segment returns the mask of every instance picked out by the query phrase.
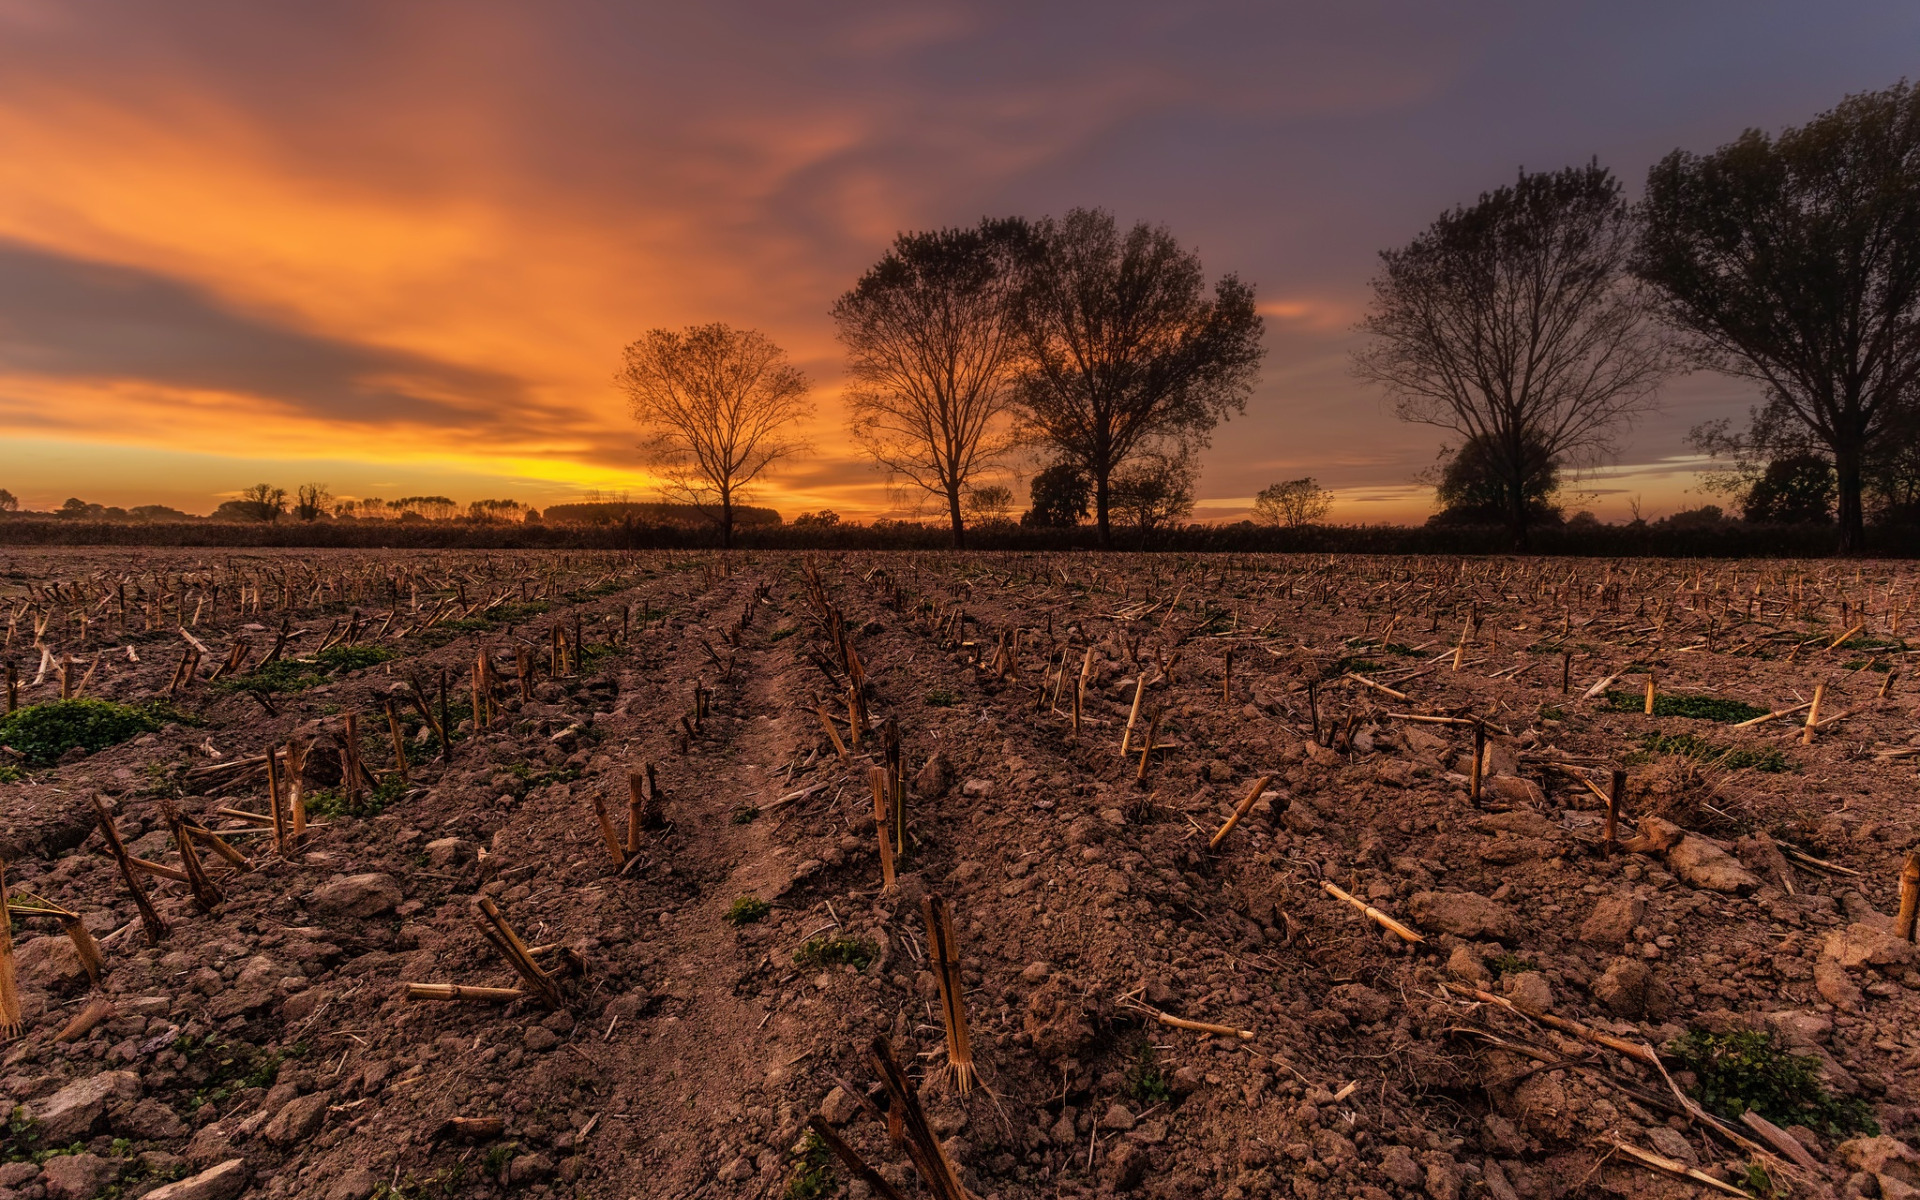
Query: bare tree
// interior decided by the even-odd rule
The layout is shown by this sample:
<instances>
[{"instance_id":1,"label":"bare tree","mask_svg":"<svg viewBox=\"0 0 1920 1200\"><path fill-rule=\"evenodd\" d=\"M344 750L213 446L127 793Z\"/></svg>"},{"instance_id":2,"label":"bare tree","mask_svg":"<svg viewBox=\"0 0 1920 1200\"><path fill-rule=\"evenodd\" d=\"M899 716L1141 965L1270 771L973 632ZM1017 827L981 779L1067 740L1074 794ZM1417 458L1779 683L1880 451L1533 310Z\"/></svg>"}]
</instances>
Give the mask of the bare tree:
<instances>
[{"instance_id":1,"label":"bare tree","mask_svg":"<svg viewBox=\"0 0 1920 1200\"><path fill-rule=\"evenodd\" d=\"M327 507L332 497L327 485L323 483L308 483L300 485L297 489L294 515L303 522L311 522L327 512Z\"/></svg>"},{"instance_id":2,"label":"bare tree","mask_svg":"<svg viewBox=\"0 0 1920 1200\"><path fill-rule=\"evenodd\" d=\"M1506 493L1507 520L1516 548L1526 548L1529 519L1526 485L1542 455L1553 461L1596 461L1614 449L1614 437L1635 415L1651 407L1654 393L1671 368L1671 359L1625 269L1634 238L1631 214L1612 175L1596 163L1551 173L1520 173L1517 182L1482 195L1475 204L1447 212L1404 248L1382 252L1372 309L1361 325L1376 341L1355 356L1355 373L1394 394L1400 419L1439 426L1481 447Z\"/></svg>"},{"instance_id":3,"label":"bare tree","mask_svg":"<svg viewBox=\"0 0 1920 1200\"><path fill-rule=\"evenodd\" d=\"M1022 296L1022 323L1027 344L1020 396L1030 428L1090 479L1101 544L1110 547L1111 484L1115 472L1139 456L1204 447L1217 423L1244 410L1263 354L1253 289L1233 275L1223 276L1208 296L1198 255L1181 247L1166 228L1139 223L1122 235L1110 213L1076 208L1059 221L1049 218L1036 224Z\"/></svg>"},{"instance_id":4,"label":"bare tree","mask_svg":"<svg viewBox=\"0 0 1920 1200\"><path fill-rule=\"evenodd\" d=\"M1253 509L1255 519L1265 524L1295 528L1316 524L1330 512L1333 504L1333 493L1319 485L1312 476L1273 484L1261 490L1256 497Z\"/></svg>"},{"instance_id":5,"label":"bare tree","mask_svg":"<svg viewBox=\"0 0 1920 1200\"><path fill-rule=\"evenodd\" d=\"M663 472L664 492L693 504L721 527L723 546L731 548L735 506L750 485L777 462L804 450L804 444L790 435L789 425L812 414L808 380L779 347L760 333L715 323L683 330L652 329L625 348L625 368L617 378L630 399L633 416L648 436L641 446L649 464Z\"/></svg>"},{"instance_id":6,"label":"bare tree","mask_svg":"<svg viewBox=\"0 0 1920 1200\"><path fill-rule=\"evenodd\" d=\"M1755 449L1787 459L1811 443L1830 455L1836 476L1840 550L1858 551L1864 535L1864 498L1879 464L1894 461L1912 438L1920 405L1920 90L1904 82L1884 91L1859 95L1774 139L1755 129L1707 156L1675 151L1651 169L1643 205L1644 234L1635 269L1659 291L1662 317L1686 336L1693 363L1762 384L1768 397L1746 436Z\"/></svg>"},{"instance_id":7,"label":"bare tree","mask_svg":"<svg viewBox=\"0 0 1920 1200\"><path fill-rule=\"evenodd\" d=\"M1019 251L1029 233L1023 220L989 220L975 228L900 235L885 256L832 309L839 336L848 351L850 427L871 458L894 475L946 501L955 548L964 547L963 502L973 475L1014 446L1012 382L1020 343L1014 308Z\"/></svg>"}]
</instances>

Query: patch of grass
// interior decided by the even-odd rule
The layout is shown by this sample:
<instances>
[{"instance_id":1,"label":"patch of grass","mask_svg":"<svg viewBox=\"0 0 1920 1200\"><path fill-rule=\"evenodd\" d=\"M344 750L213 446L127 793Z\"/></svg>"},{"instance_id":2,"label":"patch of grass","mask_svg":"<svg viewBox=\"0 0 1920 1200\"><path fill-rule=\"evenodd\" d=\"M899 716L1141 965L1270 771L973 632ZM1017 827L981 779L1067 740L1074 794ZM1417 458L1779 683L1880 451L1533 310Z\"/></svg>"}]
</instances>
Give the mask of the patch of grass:
<instances>
[{"instance_id":1,"label":"patch of grass","mask_svg":"<svg viewBox=\"0 0 1920 1200\"><path fill-rule=\"evenodd\" d=\"M381 780L376 787L362 792L356 802L350 802L341 788L318 789L304 795L303 800L310 817L331 819L341 817L368 818L379 815L389 805L404 795L407 785L397 775Z\"/></svg>"},{"instance_id":2,"label":"patch of grass","mask_svg":"<svg viewBox=\"0 0 1920 1200\"><path fill-rule=\"evenodd\" d=\"M142 733L158 731L172 710L159 706L135 707L97 699L79 698L26 706L0 720L0 743L13 748L29 765L51 765L76 745L92 753L129 740Z\"/></svg>"},{"instance_id":3,"label":"patch of grass","mask_svg":"<svg viewBox=\"0 0 1920 1200\"><path fill-rule=\"evenodd\" d=\"M1543 705L1538 712L1542 720L1564 721L1566 717L1564 710L1556 705Z\"/></svg>"},{"instance_id":4,"label":"patch of grass","mask_svg":"<svg viewBox=\"0 0 1920 1200\"><path fill-rule=\"evenodd\" d=\"M499 1143L489 1148L483 1160L483 1168L489 1177L497 1179L507 1166L519 1146L518 1142Z\"/></svg>"},{"instance_id":5,"label":"patch of grass","mask_svg":"<svg viewBox=\"0 0 1920 1200\"><path fill-rule=\"evenodd\" d=\"M1735 723L1766 715L1770 710L1739 701L1716 697L1656 693L1653 715L1657 717L1677 717ZM1610 690L1604 694L1612 711L1639 713L1644 711L1644 693Z\"/></svg>"},{"instance_id":6,"label":"patch of grass","mask_svg":"<svg viewBox=\"0 0 1920 1200\"><path fill-rule=\"evenodd\" d=\"M1167 1102L1173 1097L1170 1086L1158 1063L1152 1044L1143 1041L1127 1070L1125 1088L1127 1095L1139 1104L1150 1105Z\"/></svg>"},{"instance_id":7,"label":"patch of grass","mask_svg":"<svg viewBox=\"0 0 1920 1200\"><path fill-rule=\"evenodd\" d=\"M542 615L550 611L550 605L542 600L526 603L506 603L485 614L491 621L513 624L522 622L535 616Z\"/></svg>"},{"instance_id":8,"label":"patch of grass","mask_svg":"<svg viewBox=\"0 0 1920 1200\"><path fill-rule=\"evenodd\" d=\"M1537 966L1534 962L1520 955L1510 952L1504 952L1485 960L1486 964L1496 977L1536 970Z\"/></svg>"},{"instance_id":9,"label":"patch of grass","mask_svg":"<svg viewBox=\"0 0 1920 1200\"><path fill-rule=\"evenodd\" d=\"M1880 1129L1864 1099L1833 1096L1821 1082L1821 1065L1818 1057L1796 1055L1777 1046L1771 1033L1749 1031L1715 1034L1695 1028L1666 1046L1667 1052L1696 1077L1695 1097L1707 1108L1734 1122L1748 1109L1783 1127L1799 1124L1836 1139L1855 1132L1877 1135Z\"/></svg>"},{"instance_id":10,"label":"patch of grass","mask_svg":"<svg viewBox=\"0 0 1920 1200\"><path fill-rule=\"evenodd\" d=\"M1841 670L1856 671L1869 668L1875 672L1885 674L1891 670L1891 664L1885 661L1856 659L1843 664Z\"/></svg>"},{"instance_id":11,"label":"patch of grass","mask_svg":"<svg viewBox=\"0 0 1920 1200\"><path fill-rule=\"evenodd\" d=\"M959 704L959 696L949 689L937 688L927 692L924 697L924 702L931 707L951 707Z\"/></svg>"},{"instance_id":12,"label":"patch of grass","mask_svg":"<svg viewBox=\"0 0 1920 1200\"><path fill-rule=\"evenodd\" d=\"M1415 649L1412 646L1400 643L1386 643L1377 647L1381 652L1403 657L1412 657L1419 656L1422 652Z\"/></svg>"},{"instance_id":13,"label":"patch of grass","mask_svg":"<svg viewBox=\"0 0 1920 1200\"><path fill-rule=\"evenodd\" d=\"M1337 678L1350 672L1361 674L1381 669L1379 664L1364 657L1349 655L1338 659L1331 669L1330 678Z\"/></svg>"},{"instance_id":14,"label":"patch of grass","mask_svg":"<svg viewBox=\"0 0 1920 1200\"><path fill-rule=\"evenodd\" d=\"M797 633L800 628L796 625L783 625L773 630L768 636L767 640L768 644L776 644Z\"/></svg>"},{"instance_id":15,"label":"patch of grass","mask_svg":"<svg viewBox=\"0 0 1920 1200\"><path fill-rule=\"evenodd\" d=\"M749 804L745 804L734 809L731 815L731 822L737 825L751 824L761 814L759 808Z\"/></svg>"},{"instance_id":16,"label":"patch of grass","mask_svg":"<svg viewBox=\"0 0 1920 1200\"><path fill-rule=\"evenodd\" d=\"M817 1200L831 1192L835 1183L832 1152L818 1134L809 1129L795 1157L795 1169L788 1181L784 1194L787 1200Z\"/></svg>"},{"instance_id":17,"label":"patch of grass","mask_svg":"<svg viewBox=\"0 0 1920 1200\"><path fill-rule=\"evenodd\" d=\"M1733 769L1751 769L1768 773L1782 773L1792 769L1792 762L1777 748L1754 749L1721 745L1690 734L1665 734L1651 733L1642 738L1641 746L1650 753L1675 755L1692 759L1706 766Z\"/></svg>"},{"instance_id":18,"label":"patch of grass","mask_svg":"<svg viewBox=\"0 0 1920 1200\"><path fill-rule=\"evenodd\" d=\"M19 767L7 764L0 764L0 783L14 783L19 782L25 777L25 773Z\"/></svg>"},{"instance_id":19,"label":"patch of grass","mask_svg":"<svg viewBox=\"0 0 1920 1200\"><path fill-rule=\"evenodd\" d=\"M737 927L759 922L770 914L772 907L769 903L754 896L740 896L732 903L725 915L725 920Z\"/></svg>"},{"instance_id":20,"label":"patch of grass","mask_svg":"<svg viewBox=\"0 0 1920 1200\"><path fill-rule=\"evenodd\" d=\"M877 946L859 937L816 935L793 953L793 961L802 967L819 968L840 965L852 965L858 970L865 970L873 961L877 952Z\"/></svg>"}]
</instances>

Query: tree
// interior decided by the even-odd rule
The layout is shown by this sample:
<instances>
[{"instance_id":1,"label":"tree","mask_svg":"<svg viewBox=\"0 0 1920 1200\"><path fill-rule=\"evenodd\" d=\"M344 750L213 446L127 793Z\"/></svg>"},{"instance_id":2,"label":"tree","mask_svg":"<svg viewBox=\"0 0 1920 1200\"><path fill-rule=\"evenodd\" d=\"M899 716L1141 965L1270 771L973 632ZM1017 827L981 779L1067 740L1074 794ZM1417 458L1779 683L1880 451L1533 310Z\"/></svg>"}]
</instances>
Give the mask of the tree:
<instances>
[{"instance_id":1,"label":"tree","mask_svg":"<svg viewBox=\"0 0 1920 1200\"><path fill-rule=\"evenodd\" d=\"M1361 326L1375 340L1355 357L1355 372L1393 394L1400 419L1448 429L1476 448L1501 485L1508 529L1516 549L1527 546L1528 481L1541 456L1558 461L1596 460L1611 451L1616 432L1651 405L1653 393L1670 369L1671 356L1653 329L1626 269L1632 245L1633 221L1616 179L1596 163L1551 173L1520 173L1515 183L1483 194L1476 203L1445 213L1403 249L1383 251L1372 306Z\"/></svg>"},{"instance_id":2,"label":"tree","mask_svg":"<svg viewBox=\"0 0 1920 1200\"><path fill-rule=\"evenodd\" d=\"M8 489L0 488L0 512L17 512L20 506L19 501L15 495Z\"/></svg>"},{"instance_id":3,"label":"tree","mask_svg":"<svg viewBox=\"0 0 1920 1200\"><path fill-rule=\"evenodd\" d=\"M517 501L510 499L484 499L471 502L468 507L467 517L472 522L485 524L521 522L528 519L533 510Z\"/></svg>"},{"instance_id":4,"label":"tree","mask_svg":"<svg viewBox=\"0 0 1920 1200\"><path fill-rule=\"evenodd\" d=\"M1795 524L1804 523L1826 524L1832 521L1837 486L1836 475L1832 462L1818 454L1800 453L1769 461L1743 497L1742 514L1744 520L1755 523Z\"/></svg>"},{"instance_id":5,"label":"tree","mask_svg":"<svg viewBox=\"0 0 1920 1200\"><path fill-rule=\"evenodd\" d=\"M1298 528L1316 524L1330 512L1333 504L1332 492L1318 485L1313 476L1268 485L1257 494L1253 507L1254 519L1268 525Z\"/></svg>"},{"instance_id":6,"label":"tree","mask_svg":"<svg viewBox=\"0 0 1920 1200\"><path fill-rule=\"evenodd\" d=\"M1865 478L1876 446L1898 426L1920 387L1920 94L1904 82L1882 92L1860 94L1773 139L1755 129L1706 156L1676 150L1651 169L1641 209L1644 230L1634 268L1658 292L1661 316L1684 336L1694 364L1762 384L1768 400L1760 415L1780 426L1797 425L1826 450L1835 469L1840 550L1846 554L1862 548Z\"/></svg>"},{"instance_id":7,"label":"tree","mask_svg":"<svg viewBox=\"0 0 1920 1200\"><path fill-rule=\"evenodd\" d=\"M243 490L236 503L236 511L249 519L270 523L275 522L285 513L287 496L285 489L274 487L265 483L260 483Z\"/></svg>"},{"instance_id":8,"label":"tree","mask_svg":"<svg viewBox=\"0 0 1920 1200\"><path fill-rule=\"evenodd\" d=\"M877 465L946 502L956 549L965 546L964 499L974 474L1007 452L1015 443L1012 421L1014 366L1020 347L1014 304L1020 255L1029 232L1025 221L988 219L975 228L899 235L891 249L831 310L849 357L848 372L853 382L846 394L853 435Z\"/></svg>"},{"instance_id":9,"label":"tree","mask_svg":"<svg viewBox=\"0 0 1920 1200\"><path fill-rule=\"evenodd\" d=\"M1113 474L1138 457L1192 450L1206 444L1215 425L1244 409L1263 354L1253 289L1233 275L1222 276L1208 296L1199 256L1182 248L1165 227L1138 223L1123 235L1108 212L1077 208L1059 220L1045 219L1034 226L1020 307L1025 349L1019 396L1029 428L1088 477L1102 546L1109 546Z\"/></svg>"},{"instance_id":10,"label":"tree","mask_svg":"<svg viewBox=\"0 0 1920 1200\"><path fill-rule=\"evenodd\" d=\"M1136 530L1142 537L1191 513L1193 508L1197 471L1190 454L1180 454L1139 458L1117 471L1112 479L1110 503L1122 526Z\"/></svg>"},{"instance_id":11,"label":"tree","mask_svg":"<svg viewBox=\"0 0 1920 1200\"><path fill-rule=\"evenodd\" d=\"M333 499L325 483L307 483L298 486L294 514L301 521L312 522L327 512L327 505Z\"/></svg>"},{"instance_id":12,"label":"tree","mask_svg":"<svg viewBox=\"0 0 1920 1200\"><path fill-rule=\"evenodd\" d=\"M1008 515L1014 503L1014 496L1011 488L1004 484L988 484L970 488L966 498L966 513L977 524L1000 524L1008 521Z\"/></svg>"},{"instance_id":13,"label":"tree","mask_svg":"<svg viewBox=\"0 0 1920 1200\"><path fill-rule=\"evenodd\" d=\"M1471 438L1456 451L1443 451L1443 464L1434 487L1444 509L1428 523L1442 525L1508 525L1512 523L1510 467L1506 455L1486 438ZM1525 442L1518 456L1524 528L1555 524L1561 522L1560 508L1552 501L1560 486L1560 464L1536 442Z\"/></svg>"},{"instance_id":14,"label":"tree","mask_svg":"<svg viewBox=\"0 0 1920 1200\"><path fill-rule=\"evenodd\" d=\"M685 499L720 526L724 548L732 545L735 505L752 483L777 462L805 448L789 434L789 425L812 414L805 375L789 363L785 352L760 333L715 323L679 331L653 329L625 348L625 367L618 379L630 401L633 416L648 436L642 448L649 464L662 472L663 492Z\"/></svg>"},{"instance_id":15,"label":"tree","mask_svg":"<svg viewBox=\"0 0 1920 1200\"><path fill-rule=\"evenodd\" d=\"M1063 462L1052 465L1038 473L1030 483L1030 508L1022 515L1021 524L1029 527L1058 528L1075 526L1089 515L1091 484L1084 472L1076 464Z\"/></svg>"}]
</instances>

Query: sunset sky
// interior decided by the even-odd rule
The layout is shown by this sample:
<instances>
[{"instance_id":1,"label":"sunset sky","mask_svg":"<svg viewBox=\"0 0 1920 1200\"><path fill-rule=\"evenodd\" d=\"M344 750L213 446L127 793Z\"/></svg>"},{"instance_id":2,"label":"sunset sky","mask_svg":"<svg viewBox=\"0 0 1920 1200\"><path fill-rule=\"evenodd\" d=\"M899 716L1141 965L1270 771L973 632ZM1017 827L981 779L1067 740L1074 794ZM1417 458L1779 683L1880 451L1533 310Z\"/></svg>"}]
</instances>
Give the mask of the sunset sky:
<instances>
[{"instance_id":1,"label":"sunset sky","mask_svg":"<svg viewBox=\"0 0 1920 1200\"><path fill-rule=\"evenodd\" d=\"M652 498L614 375L622 345L647 328L720 320L765 331L817 382L816 450L762 493L788 516L820 506L863 517L894 510L900 497L851 453L841 429L840 359L827 309L899 231L1092 206L1168 225L1208 266L1254 282L1267 318L1267 365L1246 417L1223 427L1203 462L1201 517L1238 516L1263 484L1310 473L1337 491L1336 521L1420 520L1432 506L1412 477L1434 459L1439 432L1401 424L1347 365L1377 252L1515 172L1600 159L1637 191L1650 163L1676 146L1710 150L1752 125L1775 130L1914 69L1920 11L1912 2L1300 3L517 3L0 1L0 483L36 509L76 496L108 504L164 503L203 513L251 482L326 481L337 495L511 497L543 507L600 488ZM1740 414L1756 399L1747 385L1697 376L1668 386L1665 412L1638 427L1580 505L1617 519L1637 495L1649 516L1700 503L1682 434L1705 417Z\"/></svg>"}]
</instances>

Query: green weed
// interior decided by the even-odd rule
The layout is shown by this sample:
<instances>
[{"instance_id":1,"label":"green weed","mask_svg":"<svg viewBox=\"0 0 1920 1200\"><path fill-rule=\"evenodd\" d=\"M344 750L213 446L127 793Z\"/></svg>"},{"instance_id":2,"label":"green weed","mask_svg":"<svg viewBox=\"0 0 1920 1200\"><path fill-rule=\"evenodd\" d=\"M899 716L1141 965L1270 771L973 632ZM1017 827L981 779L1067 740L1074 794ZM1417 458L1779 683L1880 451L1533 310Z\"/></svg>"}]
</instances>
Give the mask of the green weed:
<instances>
[{"instance_id":1,"label":"green weed","mask_svg":"<svg viewBox=\"0 0 1920 1200\"><path fill-rule=\"evenodd\" d=\"M795 1169L788 1181L785 1191L786 1200L817 1200L831 1191L835 1181L832 1153L824 1141L814 1132L809 1129L795 1157Z\"/></svg>"},{"instance_id":2,"label":"green weed","mask_svg":"<svg viewBox=\"0 0 1920 1200\"><path fill-rule=\"evenodd\" d=\"M842 936L838 937L823 934L814 937L794 952L793 959L796 964L804 967L821 968L838 965L853 965L858 970L864 970L875 958L878 949L874 944L863 939Z\"/></svg>"},{"instance_id":3,"label":"green weed","mask_svg":"<svg viewBox=\"0 0 1920 1200\"><path fill-rule=\"evenodd\" d=\"M1144 1106L1170 1101L1172 1094L1167 1079L1159 1067L1153 1046L1143 1041L1126 1073L1126 1094Z\"/></svg>"},{"instance_id":4,"label":"green weed","mask_svg":"<svg viewBox=\"0 0 1920 1200\"><path fill-rule=\"evenodd\" d=\"M925 694L924 701L929 707L951 707L959 704L959 698L956 693L944 688L935 688Z\"/></svg>"},{"instance_id":5,"label":"green weed","mask_svg":"<svg viewBox=\"0 0 1920 1200\"><path fill-rule=\"evenodd\" d=\"M1766 715L1770 710L1738 701L1715 697L1656 693L1653 715L1657 717L1677 717L1735 723ZM1639 713L1644 711L1644 693L1610 690L1604 694L1612 711Z\"/></svg>"},{"instance_id":6,"label":"green weed","mask_svg":"<svg viewBox=\"0 0 1920 1200\"><path fill-rule=\"evenodd\" d=\"M1796 1055L1775 1045L1772 1034L1750 1030L1717 1035L1696 1028L1667 1046L1667 1052L1698 1079L1693 1093L1705 1107L1735 1122L1748 1109L1780 1126L1803 1125L1836 1139L1855 1131L1877 1136L1879 1128L1863 1098L1833 1096L1821 1082L1821 1063L1817 1057Z\"/></svg>"},{"instance_id":7,"label":"green weed","mask_svg":"<svg viewBox=\"0 0 1920 1200\"><path fill-rule=\"evenodd\" d=\"M741 896L732 903L725 915L724 919L736 927L759 922L771 913L771 904L754 896Z\"/></svg>"},{"instance_id":8,"label":"green weed","mask_svg":"<svg viewBox=\"0 0 1920 1200\"><path fill-rule=\"evenodd\" d=\"M80 747L91 753L125 742L142 733L158 731L174 711L165 706L130 706L97 699L78 698L25 706L0 720L0 743L13 748L29 765L51 765L71 748Z\"/></svg>"}]
</instances>

